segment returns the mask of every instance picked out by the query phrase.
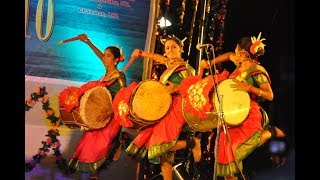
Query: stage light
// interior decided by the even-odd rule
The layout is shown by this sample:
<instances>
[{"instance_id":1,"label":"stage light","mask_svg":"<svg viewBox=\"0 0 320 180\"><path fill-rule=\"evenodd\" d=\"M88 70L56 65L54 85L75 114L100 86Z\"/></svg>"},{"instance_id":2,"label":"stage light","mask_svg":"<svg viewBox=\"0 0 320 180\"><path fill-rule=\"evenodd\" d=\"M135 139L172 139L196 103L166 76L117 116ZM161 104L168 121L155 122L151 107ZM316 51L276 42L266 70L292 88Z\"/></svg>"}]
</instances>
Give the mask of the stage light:
<instances>
[{"instance_id":1,"label":"stage light","mask_svg":"<svg viewBox=\"0 0 320 180\"><path fill-rule=\"evenodd\" d=\"M171 26L171 22L167 19L163 17L161 17L161 18L158 22L158 26L159 24L161 28L167 27Z\"/></svg>"}]
</instances>

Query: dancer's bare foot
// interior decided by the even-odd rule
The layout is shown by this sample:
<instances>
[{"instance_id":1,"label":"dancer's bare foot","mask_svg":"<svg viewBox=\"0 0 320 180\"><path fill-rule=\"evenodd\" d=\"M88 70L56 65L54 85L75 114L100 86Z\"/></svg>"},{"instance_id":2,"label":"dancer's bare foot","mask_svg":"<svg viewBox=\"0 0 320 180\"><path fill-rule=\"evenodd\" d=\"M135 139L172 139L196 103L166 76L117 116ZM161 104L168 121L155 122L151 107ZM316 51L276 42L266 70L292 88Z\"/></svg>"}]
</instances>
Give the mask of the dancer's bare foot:
<instances>
[{"instance_id":1,"label":"dancer's bare foot","mask_svg":"<svg viewBox=\"0 0 320 180\"><path fill-rule=\"evenodd\" d=\"M200 139L199 139L196 137L194 137L193 140L195 141L195 145L193 149L192 150L193 155L194 159L195 162L199 162L201 158L201 146Z\"/></svg>"},{"instance_id":2,"label":"dancer's bare foot","mask_svg":"<svg viewBox=\"0 0 320 180\"><path fill-rule=\"evenodd\" d=\"M260 146L264 144L264 143L270 139L279 138L285 138L286 136L286 135L282 130L275 126L270 126L265 130L263 130L261 134L261 138L260 142L258 146Z\"/></svg>"},{"instance_id":3,"label":"dancer's bare foot","mask_svg":"<svg viewBox=\"0 0 320 180\"><path fill-rule=\"evenodd\" d=\"M285 137L286 136L284 132L280 129L278 127L274 127L274 129L276 132L276 137Z\"/></svg>"},{"instance_id":4,"label":"dancer's bare foot","mask_svg":"<svg viewBox=\"0 0 320 180\"><path fill-rule=\"evenodd\" d=\"M122 150L122 146L120 145L117 149L114 155L113 160L113 161L117 161L119 158L121 154Z\"/></svg>"},{"instance_id":5,"label":"dancer's bare foot","mask_svg":"<svg viewBox=\"0 0 320 180\"><path fill-rule=\"evenodd\" d=\"M281 138L286 136L284 132L282 130L275 126L269 126L268 130L271 134L271 138Z\"/></svg>"}]
</instances>

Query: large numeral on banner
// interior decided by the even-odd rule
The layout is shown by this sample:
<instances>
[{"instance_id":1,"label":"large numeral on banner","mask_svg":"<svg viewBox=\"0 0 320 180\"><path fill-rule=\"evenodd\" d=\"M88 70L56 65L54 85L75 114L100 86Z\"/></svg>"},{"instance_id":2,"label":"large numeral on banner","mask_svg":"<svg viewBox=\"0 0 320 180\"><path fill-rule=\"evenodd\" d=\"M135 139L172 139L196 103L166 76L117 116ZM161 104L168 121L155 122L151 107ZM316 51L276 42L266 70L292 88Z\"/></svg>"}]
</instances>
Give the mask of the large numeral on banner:
<instances>
[{"instance_id":1,"label":"large numeral on banner","mask_svg":"<svg viewBox=\"0 0 320 180\"><path fill-rule=\"evenodd\" d=\"M38 3L36 13L36 29L37 37L42 41L47 41L50 37L52 33L54 20L54 11L53 0L48 0L47 22L46 25L46 32L44 37L42 37L42 30L43 14L44 4L44 0L39 0Z\"/></svg>"},{"instance_id":2,"label":"large numeral on banner","mask_svg":"<svg viewBox=\"0 0 320 180\"><path fill-rule=\"evenodd\" d=\"M30 39L31 37L32 36L28 35L28 29L29 15L29 8L30 0L25 0L25 38Z\"/></svg>"},{"instance_id":3,"label":"large numeral on banner","mask_svg":"<svg viewBox=\"0 0 320 180\"><path fill-rule=\"evenodd\" d=\"M38 38L42 41L47 41L50 37L52 33L54 20L54 9L53 0L48 0L48 6L46 30L46 33L44 37L42 37L42 32L43 14L44 4L43 0L39 0L38 3L36 11L36 18L35 22L36 26L36 31ZM32 37L28 34L29 14L30 4L30 0L25 0L25 37L26 39L30 39Z\"/></svg>"}]
</instances>

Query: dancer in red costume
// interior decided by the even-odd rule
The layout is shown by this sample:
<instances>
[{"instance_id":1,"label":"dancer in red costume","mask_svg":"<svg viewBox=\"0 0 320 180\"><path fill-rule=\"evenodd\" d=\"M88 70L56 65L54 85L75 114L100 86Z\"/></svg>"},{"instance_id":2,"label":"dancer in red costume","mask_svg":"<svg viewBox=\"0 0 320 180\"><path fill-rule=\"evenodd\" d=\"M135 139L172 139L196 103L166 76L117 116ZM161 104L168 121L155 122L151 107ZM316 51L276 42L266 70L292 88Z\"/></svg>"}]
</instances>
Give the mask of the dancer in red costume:
<instances>
[{"instance_id":1,"label":"dancer in red costume","mask_svg":"<svg viewBox=\"0 0 320 180\"><path fill-rule=\"evenodd\" d=\"M261 42L266 39L261 38L261 32L258 37L245 37L241 38L235 49L235 52L229 52L221 55L212 60L210 64L216 64L230 60L238 67L227 77L238 80L232 87L236 90L247 91L250 97L250 110L248 115L240 125L234 126L229 126L227 129L228 138L222 129L220 132L219 137L217 162L216 175L223 177L227 180L232 179L239 179L236 175L242 173L243 168L242 163L243 159L268 140L275 137L285 137L284 132L277 127L269 125L269 121L266 112L258 103L267 100L272 101L274 95L270 83L271 85L270 77L265 69L258 61L258 57L265 53L264 44ZM202 61L200 65L202 69L210 67L206 61Z\"/></svg>"},{"instance_id":2,"label":"dancer in red costume","mask_svg":"<svg viewBox=\"0 0 320 180\"><path fill-rule=\"evenodd\" d=\"M192 137L189 139L185 137L179 137L186 123L183 115L181 97L178 92L178 86L184 78L195 74L195 70L186 62L181 57L183 49L183 41L174 36L169 36L163 43L165 47L165 55L150 53L137 49L133 51L131 57L138 58L145 57L167 66L167 68L161 76L159 81L163 84L168 86L168 90L172 95L172 106L164 117L162 117L160 122L150 127L148 127L140 131L136 137L126 150L127 154L134 155L139 153L143 156L147 156L150 163L156 164L160 164L163 178L169 180L173 178L172 169L176 150L185 149L190 149L192 152L195 163L196 162L200 161L201 153L200 140L196 137ZM128 117L129 111L129 104L130 96L138 84L135 82L128 86L125 90L121 90L115 97L113 106L115 114L115 118L117 118L129 127L133 126Z\"/></svg>"},{"instance_id":3,"label":"dancer in red costume","mask_svg":"<svg viewBox=\"0 0 320 180\"><path fill-rule=\"evenodd\" d=\"M80 172L90 173L90 179L98 179L98 171L100 166L107 161L117 160L119 158L121 150L121 126L117 119L111 118L106 126L100 129L87 129L77 144L76 148L68 165L70 168ZM98 81L91 81L79 88L70 87L60 94L60 103L66 110L70 110L79 105L79 101L68 101L68 99L79 100L83 93L96 86L103 86L107 88L111 94L112 98L116 95L117 92L126 86L126 78L125 74L117 69L118 62L124 61L124 57L118 47L112 46L107 47L103 53L93 44L85 34L82 34L77 37L84 42L92 49L102 62L106 69L106 74ZM67 102L73 102L72 104L68 104ZM69 97L73 95L75 97ZM71 91L75 93L70 93Z\"/></svg>"}]
</instances>

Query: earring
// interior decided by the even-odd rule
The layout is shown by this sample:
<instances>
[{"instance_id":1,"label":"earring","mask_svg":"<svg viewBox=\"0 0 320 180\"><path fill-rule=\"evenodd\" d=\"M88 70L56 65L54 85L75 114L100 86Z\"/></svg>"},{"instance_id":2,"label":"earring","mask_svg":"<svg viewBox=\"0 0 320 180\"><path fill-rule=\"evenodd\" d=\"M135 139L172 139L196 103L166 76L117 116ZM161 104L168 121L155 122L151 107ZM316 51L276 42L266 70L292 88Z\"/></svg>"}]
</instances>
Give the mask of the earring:
<instances>
[{"instance_id":1,"label":"earring","mask_svg":"<svg viewBox=\"0 0 320 180\"><path fill-rule=\"evenodd\" d=\"M166 56L166 53L164 53L163 56Z\"/></svg>"},{"instance_id":2,"label":"earring","mask_svg":"<svg viewBox=\"0 0 320 180\"><path fill-rule=\"evenodd\" d=\"M117 63L117 62L115 62L114 64L116 67Z\"/></svg>"}]
</instances>

